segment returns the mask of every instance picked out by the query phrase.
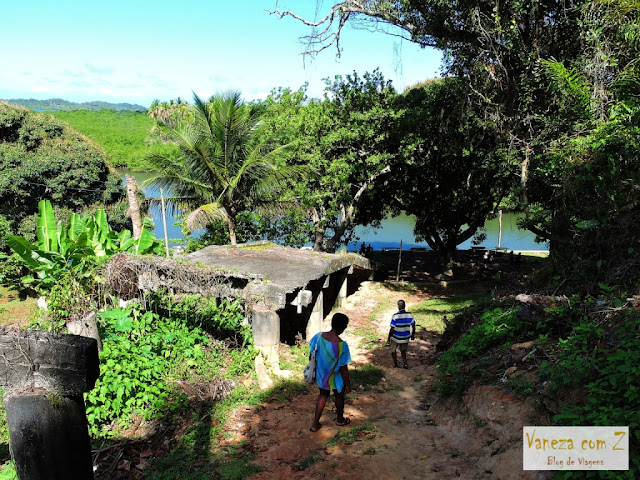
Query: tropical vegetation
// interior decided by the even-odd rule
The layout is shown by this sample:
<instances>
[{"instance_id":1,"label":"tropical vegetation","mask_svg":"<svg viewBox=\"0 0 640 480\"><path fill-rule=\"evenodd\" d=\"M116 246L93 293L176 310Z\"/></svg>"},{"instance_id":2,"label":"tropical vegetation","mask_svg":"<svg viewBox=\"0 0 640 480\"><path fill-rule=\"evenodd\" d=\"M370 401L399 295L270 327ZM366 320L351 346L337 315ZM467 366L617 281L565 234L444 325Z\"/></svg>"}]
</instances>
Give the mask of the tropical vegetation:
<instances>
[{"instance_id":1,"label":"tropical vegetation","mask_svg":"<svg viewBox=\"0 0 640 480\"><path fill-rule=\"evenodd\" d=\"M457 245L471 238L482 240L484 222L498 210L502 200L513 186L512 170L506 167L497 124L484 118L470 99L470 90L460 78L438 79L410 89L398 99L404 111L395 130L398 134L397 147L400 160L389 181L390 191L387 197L397 211L402 210L417 217L414 232L417 239L424 240L437 255L444 269L450 273Z\"/></svg>"},{"instance_id":2,"label":"tropical vegetation","mask_svg":"<svg viewBox=\"0 0 640 480\"><path fill-rule=\"evenodd\" d=\"M43 199L49 199L54 207L63 214L88 208L106 208L115 228L122 229L126 224L124 196L121 179L110 166L108 157L100 146L49 115L33 113L23 108L0 102L0 217L5 225L5 232L31 236L36 232L33 220L38 210L38 202Z\"/></svg>"},{"instance_id":3,"label":"tropical vegetation","mask_svg":"<svg viewBox=\"0 0 640 480\"><path fill-rule=\"evenodd\" d=\"M281 142L291 143L287 156L289 164L310 166L315 173L296 183L293 194L305 208L313 228L314 250L331 251L348 242L352 236L355 226L379 222L388 210L385 202L376 202L373 197L374 186L383 180L397 160L390 143L394 124L399 114L394 105L397 95L391 84L378 70L360 77L356 72L345 77L338 76L332 81L326 79L325 97L321 100L309 100L304 87L295 92L287 89L275 90L266 101L264 121L269 132L278 136Z\"/></svg>"},{"instance_id":4,"label":"tropical vegetation","mask_svg":"<svg viewBox=\"0 0 640 480\"><path fill-rule=\"evenodd\" d=\"M35 289L39 294L46 294L64 277L70 277L76 281L90 281L96 267L117 253L126 252L137 254L159 253L163 245L147 230L143 229L138 238L133 238L129 230L115 231L109 226L105 211L99 208L94 215L79 215L72 212L67 222L56 221L50 200L41 200L39 204L36 229L37 241L33 243L22 237L11 235L5 237L7 244L19 258L22 264L30 272L20 278L21 286Z\"/></svg>"},{"instance_id":5,"label":"tropical vegetation","mask_svg":"<svg viewBox=\"0 0 640 480\"><path fill-rule=\"evenodd\" d=\"M348 22L376 22L420 45L437 47L445 53L444 76L398 94L379 71L327 80L323 99L309 99L305 90L276 89L264 102L244 103L238 93L216 94L208 100L154 102L148 114L117 114L141 123L136 150L157 174L152 184L167 190L169 203L185 211L188 227L207 226L202 242L233 243L264 236L295 245L311 242L318 251L331 251L353 238L355 225L374 225L386 215L404 211L417 217L415 236L427 240L446 271L454 264L456 245L482 233L481 225L507 197L527 214L522 225L550 244L550 259L529 279L499 279L492 301L476 305L447 322L443 342L446 351L438 358L440 395L461 397L473 381L495 381L495 369L506 377L506 369L491 360L508 355L514 342L531 341L540 354L531 360L537 368L533 380L503 382L515 393L553 400L548 407L556 424L629 425L634 434L629 479L640 472L638 424L638 290L640 276L640 8L636 0L597 0L488 3L424 1L368 2L334 1L327 31L310 39L311 54L334 43ZM104 309L98 320L105 346L100 360L111 368L87 398L91 432L97 437L110 435L107 425L125 428L136 415L174 415L184 408L178 386L190 378L227 380L249 371L254 352L240 303L206 303L200 298L178 298L161 293L147 306L117 307L104 291L100 268L115 252L154 253L160 245L147 233L134 240L125 228L122 183L109 164L143 165L140 156L122 152L96 132L95 139L110 146L108 152L55 119L0 102L0 247L15 253L3 259L3 280L49 295L52 329L62 330L66 320L80 308ZM511 288L538 290L550 303L532 312L514 306ZM566 404L570 392L580 392L582 400ZM72 114L69 123L89 114ZM114 113L99 113L110 123ZM230 395L242 395L242 386Z\"/></svg>"},{"instance_id":6,"label":"tropical vegetation","mask_svg":"<svg viewBox=\"0 0 640 480\"><path fill-rule=\"evenodd\" d=\"M274 144L271 139L261 134L260 110L258 106L245 104L242 100L239 92L229 92L216 95L205 101L194 94L193 114L175 124L159 124L159 132L178 146L177 154L151 154L147 160L158 175L146 182L150 185L164 189L169 193L168 202L189 211L186 222L189 229L203 228L218 219L226 223L231 244L237 244L237 218L241 212L249 210L268 212L278 207L278 195L290 181L300 175L303 169L294 167L287 167L281 160L281 154L288 146Z\"/></svg>"},{"instance_id":7,"label":"tropical vegetation","mask_svg":"<svg viewBox=\"0 0 640 480\"><path fill-rule=\"evenodd\" d=\"M174 145L166 143L152 133L155 122L143 111L117 111L104 109L96 111L88 110L57 111L50 113L58 119L68 124L75 130L92 139L102 147L109 158L110 165L117 168L123 168L139 172L150 170L145 160L150 150L159 152L168 153L175 149Z\"/></svg>"}]
</instances>

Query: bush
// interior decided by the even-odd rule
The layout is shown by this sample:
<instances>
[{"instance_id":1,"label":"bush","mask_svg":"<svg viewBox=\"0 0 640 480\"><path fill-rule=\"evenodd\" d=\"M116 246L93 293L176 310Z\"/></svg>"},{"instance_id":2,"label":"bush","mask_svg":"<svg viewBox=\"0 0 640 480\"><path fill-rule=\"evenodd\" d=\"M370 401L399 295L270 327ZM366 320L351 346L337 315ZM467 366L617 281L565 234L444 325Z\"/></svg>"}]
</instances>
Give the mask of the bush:
<instances>
[{"instance_id":1,"label":"bush","mask_svg":"<svg viewBox=\"0 0 640 480\"><path fill-rule=\"evenodd\" d=\"M640 402L640 344L639 340L640 318L635 310L631 309L610 315L606 325L597 317L585 315L567 339L559 342L560 350L556 362L542 362L541 375L548 380L550 394L585 388L586 400L578 404L565 405L560 413L552 417L555 425L629 426L630 440L630 471L622 473L598 472L595 478L637 478L640 473ZM560 473L557 478L574 478Z\"/></svg>"},{"instance_id":2,"label":"bush","mask_svg":"<svg viewBox=\"0 0 640 480\"><path fill-rule=\"evenodd\" d=\"M219 300L198 295L186 295L174 296L159 292L152 292L147 300L154 310L164 317L182 321L195 326L213 335L217 338L231 340L234 345L242 347L254 345L251 327L245 320L243 305L238 301Z\"/></svg>"},{"instance_id":3,"label":"bush","mask_svg":"<svg viewBox=\"0 0 640 480\"><path fill-rule=\"evenodd\" d=\"M482 313L480 323L461 336L457 343L441 355L436 363L439 367L437 389L442 396L461 395L469 386L473 378L481 378L486 375L485 369L488 365L488 360L479 358L489 350L495 347L502 345L527 331L528 326L518 319L516 309L504 310L501 307Z\"/></svg>"}]
</instances>

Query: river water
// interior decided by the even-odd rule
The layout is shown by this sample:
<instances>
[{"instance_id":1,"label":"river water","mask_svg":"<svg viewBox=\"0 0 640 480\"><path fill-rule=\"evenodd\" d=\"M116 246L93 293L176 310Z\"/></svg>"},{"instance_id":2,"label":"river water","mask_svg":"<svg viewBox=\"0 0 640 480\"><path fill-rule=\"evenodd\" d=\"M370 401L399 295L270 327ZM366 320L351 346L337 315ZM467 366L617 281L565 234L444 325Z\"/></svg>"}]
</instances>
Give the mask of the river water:
<instances>
[{"instance_id":1,"label":"river water","mask_svg":"<svg viewBox=\"0 0 640 480\"><path fill-rule=\"evenodd\" d=\"M350 250L357 250L362 242L369 244L376 250L387 248L399 248L401 240L403 249L424 247L429 248L426 242L417 242L413 234L413 230L415 223L415 218L406 214L382 220L380 228L364 227L358 226L355 231L359 241L351 243L346 247ZM499 245L500 227L498 218L488 221L485 225L487 236L485 241L479 245L489 249L495 248L499 246L511 250L548 250L548 245L544 243L540 244L534 241L535 237L531 232L518 229L516 220L523 215L516 213L507 212L502 215L502 226L500 243ZM170 242L177 243L184 238L179 226L174 225L176 218L171 212L167 212L167 231ZM161 240L164 236L161 207L151 209L151 213L155 226L154 235ZM125 172L133 175L139 183L155 175L151 173L145 173L120 171L124 178ZM160 198L160 190L147 187L143 189L147 197ZM471 245L471 239L458 246L459 249L469 249ZM194 232L196 237L202 232Z\"/></svg>"}]
</instances>

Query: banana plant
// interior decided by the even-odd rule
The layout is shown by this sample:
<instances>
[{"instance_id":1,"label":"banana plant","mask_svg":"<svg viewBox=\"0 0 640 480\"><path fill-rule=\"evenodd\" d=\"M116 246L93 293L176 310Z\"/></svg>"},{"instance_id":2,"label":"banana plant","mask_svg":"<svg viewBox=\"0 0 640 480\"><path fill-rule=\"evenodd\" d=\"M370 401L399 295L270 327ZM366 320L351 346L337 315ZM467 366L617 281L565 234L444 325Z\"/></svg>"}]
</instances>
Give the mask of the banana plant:
<instances>
[{"instance_id":1,"label":"banana plant","mask_svg":"<svg viewBox=\"0 0 640 480\"><path fill-rule=\"evenodd\" d=\"M114 254L124 252L139 254L157 253L161 252L162 244L147 229L142 231L139 239L132 238L130 231L114 232L109 226L104 210L99 210L92 216L72 214L66 225L60 222L56 225L52 206L48 200L39 201L39 211L37 219L37 239L35 244L19 236L10 235L6 237L7 243L31 272L20 280L23 284L46 291L60 278L61 274L70 272L78 276L84 276L95 266L104 262Z\"/></svg>"}]
</instances>

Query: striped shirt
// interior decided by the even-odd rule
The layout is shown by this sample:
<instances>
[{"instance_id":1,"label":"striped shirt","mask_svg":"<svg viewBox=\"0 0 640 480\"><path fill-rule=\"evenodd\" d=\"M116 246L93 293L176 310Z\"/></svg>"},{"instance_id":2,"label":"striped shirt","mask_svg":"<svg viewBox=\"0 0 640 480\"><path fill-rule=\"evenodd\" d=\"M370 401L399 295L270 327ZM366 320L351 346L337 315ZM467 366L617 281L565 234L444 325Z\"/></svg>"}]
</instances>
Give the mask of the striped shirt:
<instances>
[{"instance_id":1,"label":"striped shirt","mask_svg":"<svg viewBox=\"0 0 640 480\"><path fill-rule=\"evenodd\" d=\"M391 327L394 328L394 332L391 338L397 343L408 343L411 336L411 328L415 323L413 315L405 310L400 310L392 316Z\"/></svg>"}]
</instances>

